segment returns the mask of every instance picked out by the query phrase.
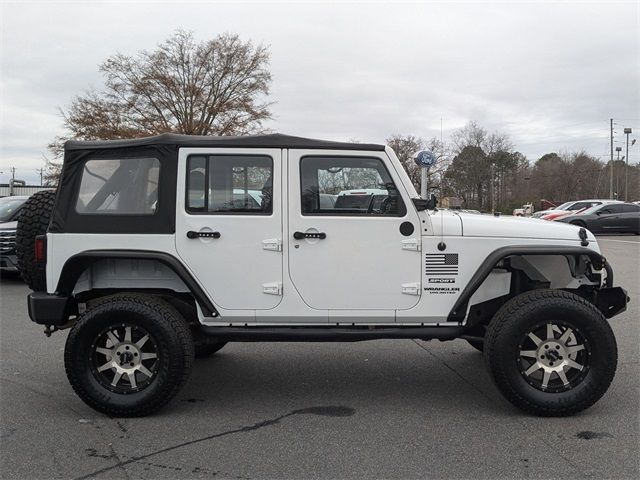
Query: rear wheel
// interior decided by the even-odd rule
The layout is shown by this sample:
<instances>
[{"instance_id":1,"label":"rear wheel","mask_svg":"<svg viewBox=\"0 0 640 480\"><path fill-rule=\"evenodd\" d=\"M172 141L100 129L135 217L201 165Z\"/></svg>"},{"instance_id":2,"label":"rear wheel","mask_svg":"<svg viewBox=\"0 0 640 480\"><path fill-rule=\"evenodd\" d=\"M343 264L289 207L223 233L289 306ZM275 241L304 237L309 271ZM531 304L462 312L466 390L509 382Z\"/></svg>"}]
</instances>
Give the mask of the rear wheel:
<instances>
[{"instance_id":1,"label":"rear wheel","mask_svg":"<svg viewBox=\"0 0 640 480\"><path fill-rule=\"evenodd\" d=\"M613 379L617 363L617 348L615 338L609 324L599 310L586 300L569 292L558 290L535 290L518 296L506 303L497 313L489 325L485 339L485 359L491 375L498 388L511 403L528 412L542 416L565 416L574 414L591 406L603 396Z\"/></svg>"},{"instance_id":2,"label":"rear wheel","mask_svg":"<svg viewBox=\"0 0 640 480\"><path fill-rule=\"evenodd\" d=\"M85 312L71 330L65 346L65 370L73 388L83 401L93 408L108 415L121 416L142 416L154 412L176 395L188 378L194 357L193 343L187 323L175 309L163 301L153 297L133 294L119 294L98 300Z\"/></svg>"},{"instance_id":3,"label":"rear wheel","mask_svg":"<svg viewBox=\"0 0 640 480\"><path fill-rule=\"evenodd\" d=\"M36 236L46 234L55 202L55 190L46 190L35 193L25 203L19 217L16 235L16 254L18 261L18 268L22 277L30 288L35 291L46 291L46 280L44 267L36 263L34 248Z\"/></svg>"}]
</instances>

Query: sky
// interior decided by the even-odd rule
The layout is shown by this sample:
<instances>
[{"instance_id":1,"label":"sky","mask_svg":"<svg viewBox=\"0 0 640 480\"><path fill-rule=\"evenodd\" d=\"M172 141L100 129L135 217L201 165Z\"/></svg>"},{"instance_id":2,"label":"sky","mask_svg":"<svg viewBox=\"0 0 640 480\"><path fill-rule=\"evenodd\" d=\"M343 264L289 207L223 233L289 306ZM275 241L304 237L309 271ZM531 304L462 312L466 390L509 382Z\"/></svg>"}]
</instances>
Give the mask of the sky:
<instances>
[{"instance_id":1,"label":"sky","mask_svg":"<svg viewBox=\"0 0 640 480\"><path fill-rule=\"evenodd\" d=\"M427 138L443 136L445 142L451 133L473 119L486 129L508 134L517 149L532 162L547 152L583 150L604 160L609 158L609 118L615 119L615 145L625 147L623 127L633 128L632 138L640 138L640 1L615 2L479 2L256 2L12 1L0 0L0 183L7 183L15 166L17 178L37 183L50 140L65 133L60 112L78 95L103 83L97 66L116 52L133 55L143 49L151 50L178 29L191 30L198 40L210 39L226 31L270 47L273 80L270 97L274 118L265 126L280 133L327 139L383 143L392 134L412 134ZM630 149L629 162L640 163L640 142Z\"/></svg>"}]
</instances>

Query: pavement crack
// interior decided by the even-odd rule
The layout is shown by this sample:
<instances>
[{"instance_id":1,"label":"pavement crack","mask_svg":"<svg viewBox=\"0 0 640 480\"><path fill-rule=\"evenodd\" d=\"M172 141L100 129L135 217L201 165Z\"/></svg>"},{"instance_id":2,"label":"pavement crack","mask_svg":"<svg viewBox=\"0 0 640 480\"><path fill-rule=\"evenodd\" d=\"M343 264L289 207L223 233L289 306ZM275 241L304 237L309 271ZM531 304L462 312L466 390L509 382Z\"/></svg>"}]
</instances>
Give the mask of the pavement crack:
<instances>
[{"instance_id":1,"label":"pavement crack","mask_svg":"<svg viewBox=\"0 0 640 480\"><path fill-rule=\"evenodd\" d=\"M491 400L491 397L467 379L454 368L448 364L445 360L431 351L424 345L420 343L416 340L412 340L418 347L425 351L433 357L441 362L445 367L451 371L465 383L470 386L484 397Z\"/></svg>"},{"instance_id":2,"label":"pavement crack","mask_svg":"<svg viewBox=\"0 0 640 480\"><path fill-rule=\"evenodd\" d=\"M150 457L195 444L234 434L251 432L260 429L278 424L286 418L296 415L303 415L307 414L337 417L346 417L354 414L355 410L351 408L342 406L320 406L294 410L288 413L275 418L262 421L251 425L229 430L184 442L168 447L163 448L144 455L130 457L126 460L121 460L115 453L111 445L110 446L113 458L117 460L116 464L97 470L76 478L76 480L82 480L94 477L97 475L119 468L125 470L123 467L129 464L135 463Z\"/></svg>"},{"instance_id":3,"label":"pavement crack","mask_svg":"<svg viewBox=\"0 0 640 480\"><path fill-rule=\"evenodd\" d=\"M50 392L43 392L32 386L15 380L3 377L0 377L0 381L4 381L11 384L19 386L31 392L51 400L52 396ZM82 419L82 414L63 401L58 402L62 407L67 409Z\"/></svg>"},{"instance_id":4,"label":"pavement crack","mask_svg":"<svg viewBox=\"0 0 640 480\"><path fill-rule=\"evenodd\" d=\"M122 460L116 452L112 444L109 444L109 448L112 455L117 461L119 466L119 469L124 473L125 477L129 480L130 478L129 474L124 466L120 465L124 462Z\"/></svg>"}]
</instances>

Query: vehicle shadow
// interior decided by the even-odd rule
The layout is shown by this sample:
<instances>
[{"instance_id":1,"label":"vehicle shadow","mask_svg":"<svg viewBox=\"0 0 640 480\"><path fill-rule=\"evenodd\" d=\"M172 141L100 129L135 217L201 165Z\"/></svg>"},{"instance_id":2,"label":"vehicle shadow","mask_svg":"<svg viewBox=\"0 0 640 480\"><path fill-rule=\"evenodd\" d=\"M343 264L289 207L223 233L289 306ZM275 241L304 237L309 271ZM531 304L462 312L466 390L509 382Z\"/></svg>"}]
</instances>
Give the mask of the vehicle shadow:
<instances>
[{"instance_id":1,"label":"vehicle shadow","mask_svg":"<svg viewBox=\"0 0 640 480\"><path fill-rule=\"evenodd\" d=\"M19 273L11 271L0 271L0 284L22 284L24 283Z\"/></svg>"},{"instance_id":2,"label":"vehicle shadow","mask_svg":"<svg viewBox=\"0 0 640 480\"><path fill-rule=\"evenodd\" d=\"M493 386L485 369L482 354L462 346L454 358L447 357L446 363L421 351L413 352L411 345L398 346L397 350L393 349L391 341L387 341L388 357L375 349L375 342L364 342L371 346L371 360L364 361L367 351L360 346L356 351L349 351L349 344L317 344L305 351L296 344L274 344L251 353L245 351L221 351L212 358L196 361L189 381L179 396L181 402L198 403L198 408L210 406L215 409L251 409L255 406L272 405L294 406L325 405L344 405L355 408L386 410L393 409L445 412L466 411L474 416L497 415L513 416L520 413L503 399ZM410 353L403 356L408 347Z\"/></svg>"}]
</instances>

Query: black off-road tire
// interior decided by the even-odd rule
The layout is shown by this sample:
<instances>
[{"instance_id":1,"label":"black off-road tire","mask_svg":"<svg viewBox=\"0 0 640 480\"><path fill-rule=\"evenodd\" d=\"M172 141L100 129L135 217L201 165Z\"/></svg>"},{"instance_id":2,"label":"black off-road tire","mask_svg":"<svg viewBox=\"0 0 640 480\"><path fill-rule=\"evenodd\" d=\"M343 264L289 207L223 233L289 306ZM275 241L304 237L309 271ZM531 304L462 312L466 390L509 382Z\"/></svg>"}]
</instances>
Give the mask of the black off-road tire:
<instances>
[{"instance_id":1,"label":"black off-road tire","mask_svg":"<svg viewBox=\"0 0 640 480\"><path fill-rule=\"evenodd\" d=\"M66 342L64 358L67 377L76 394L88 405L96 410L111 416L127 417L148 415L168 403L179 391L187 380L193 364L194 354L194 345L188 325L182 316L168 303L152 296L126 293L102 298L94 302L81 317L71 330ZM125 324L134 326L149 334L149 338L157 348L157 358L153 374L147 385L139 391L116 392L106 386L101 380L91 360L97 340L106 329L119 328Z\"/></svg>"},{"instance_id":2,"label":"black off-road tire","mask_svg":"<svg viewBox=\"0 0 640 480\"><path fill-rule=\"evenodd\" d=\"M500 308L489 325L485 339L484 356L490 374L497 387L510 402L522 410L538 416L567 416L575 414L593 405L603 396L614 378L617 364L617 344L611 327L601 312L592 304L583 298L566 291L541 289L524 293L512 299ZM588 368L575 386L563 391L544 391L527 382L518 363L522 338L535 328L548 324L552 319L580 332L589 347L587 351Z\"/></svg>"},{"instance_id":3,"label":"black off-road tire","mask_svg":"<svg viewBox=\"0 0 640 480\"><path fill-rule=\"evenodd\" d=\"M18 269L23 279L33 291L46 291L46 278L44 266L36 264L34 248L35 237L46 233L54 206L56 192L52 190L46 190L35 193L25 203L19 216L16 235L16 253L18 261Z\"/></svg>"}]
</instances>

